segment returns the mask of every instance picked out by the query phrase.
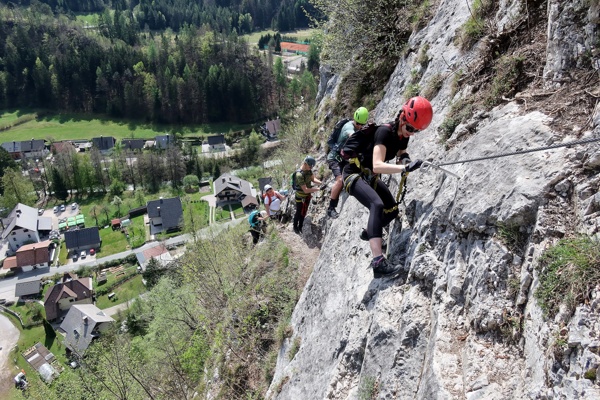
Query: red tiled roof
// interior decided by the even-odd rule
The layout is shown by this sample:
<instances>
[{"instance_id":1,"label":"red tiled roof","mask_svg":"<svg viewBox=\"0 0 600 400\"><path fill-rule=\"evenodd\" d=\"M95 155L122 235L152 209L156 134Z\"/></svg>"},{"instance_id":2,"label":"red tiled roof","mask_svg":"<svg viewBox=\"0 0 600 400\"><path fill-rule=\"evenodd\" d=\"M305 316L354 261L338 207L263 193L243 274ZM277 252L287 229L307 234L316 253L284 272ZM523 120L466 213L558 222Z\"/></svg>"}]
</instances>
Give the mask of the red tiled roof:
<instances>
[{"instance_id":1,"label":"red tiled roof","mask_svg":"<svg viewBox=\"0 0 600 400\"><path fill-rule=\"evenodd\" d=\"M11 256L13 257L8 257L4 260L2 269L9 269L16 268L17 266L17 260L15 256Z\"/></svg>"},{"instance_id":2,"label":"red tiled roof","mask_svg":"<svg viewBox=\"0 0 600 400\"><path fill-rule=\"evenodd\" d=\"M153 247L142 252L146 260L148 260L152 257L156 257L167 252L169 252L168 251L164 245L160 245Z\"/></svg>"},{"instance_id":3,"label":"red tiled roof","mask_svg":"<svg viewBox=\"0 0 600 400\"><path fill-rule=\"evenodd\" d=\"M16 251L17 266L21 267L34 265L46 263L50 260L48 248L51 242L48 239L47 241L25 245L20 248Z\"/></svg>"},{"instance_id":4,"label":"red tiled roof","mask_svg":"<svg viewBox=\"0 0 600 400\"><path fill-rule=\"evenodd\" d=\"M282 42L280 43L282 51L283 50L291 51L293 52L298 51L308 53L309 49L309 45L299 44L287 42Z\"/></svg>"}]
</instances>

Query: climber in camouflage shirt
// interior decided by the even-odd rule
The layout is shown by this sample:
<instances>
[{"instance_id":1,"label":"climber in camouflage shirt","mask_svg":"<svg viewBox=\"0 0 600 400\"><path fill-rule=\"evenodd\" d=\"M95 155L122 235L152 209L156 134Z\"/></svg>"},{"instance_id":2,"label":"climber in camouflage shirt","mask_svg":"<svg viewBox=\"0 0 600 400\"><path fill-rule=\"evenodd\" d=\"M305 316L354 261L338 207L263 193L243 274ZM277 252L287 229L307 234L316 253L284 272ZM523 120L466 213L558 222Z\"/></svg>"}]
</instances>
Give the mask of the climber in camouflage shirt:
<instances>
[{"instance_id":1,"label":"climber in camouflage shirt","mask_svg":"<svg viewBox=\"0 0 600 400\"><path fill-rule=\"evenodd\" d=\"M311 194L320 190L321 189L312 187L313 183L320 185L323 183L315 177L311 169L316 165L316 160L311 156L307 156L304 160L300 169L300 170L295 173L295 179L296 185L299 189L295 192L296 210L293 222L294 233L301 234L305 217L311 200Z\"/></svg>"}]
</instances>

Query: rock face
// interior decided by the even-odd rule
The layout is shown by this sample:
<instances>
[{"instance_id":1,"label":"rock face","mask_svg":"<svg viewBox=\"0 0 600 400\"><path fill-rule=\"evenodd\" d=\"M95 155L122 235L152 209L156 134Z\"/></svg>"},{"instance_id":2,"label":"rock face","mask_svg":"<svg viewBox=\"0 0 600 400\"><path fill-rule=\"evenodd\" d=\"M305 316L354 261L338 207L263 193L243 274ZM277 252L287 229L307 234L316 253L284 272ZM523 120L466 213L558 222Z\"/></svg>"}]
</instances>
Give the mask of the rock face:
<instances>
[{"instance_id":1,"label":"rock face","mask_svg":"<svg viewBox=\"0 0 600 400\"><path fill-rule=\"evenodd\" d=\"M597 235L600 219L600 148L596 143L443 167L462 177L457 179L433 167L410 173L404 218L393 225L389 260L405 268L396 280L373 279L368 244L357 238L368 219L368 211L351 197L346 198L339 219L321 221L325 234L319 258L292 317L293 336L283 344L268 398L282 399L600 399L600 386L590 376L600 366L600 289L593 295L594 301L578 308L574 316L559 314L554 321L544 317L532 293L538 284L535 266L544 249L572 231ZM524 107L510 102L471 119L468 131L446 151L435 132L449 111L450 85L448 80L432 102L436 114L431 128L412 138L409 147L412 159L427 159L438 164L546 146L575 139L549 129L550 117L539 112L527 112ZM470 16L465 0L444 0L428 26L411 37L410 45L417 48L427 42L432 58L422 80L477 56L473 54L461 54L452 44L452 35ZM549 31L548 58L544 74L549 81L560 76L567 65L575 65L578 51L561 50L570 39L557 33L568 29L583 47L594 20L584 27L573 27L567 8L584 9L585 1L564 2L553 0L548 2ZM398 113L412 61L410 56L400 61L374 114L379 123ZM501 1L498 15L519 16L521 2ZM595 121L585 137L600 133ZM511 23L506 18L497 23L503 29ZM395 193L397 175L389 184Z\"/></svg>"}]
</instances>

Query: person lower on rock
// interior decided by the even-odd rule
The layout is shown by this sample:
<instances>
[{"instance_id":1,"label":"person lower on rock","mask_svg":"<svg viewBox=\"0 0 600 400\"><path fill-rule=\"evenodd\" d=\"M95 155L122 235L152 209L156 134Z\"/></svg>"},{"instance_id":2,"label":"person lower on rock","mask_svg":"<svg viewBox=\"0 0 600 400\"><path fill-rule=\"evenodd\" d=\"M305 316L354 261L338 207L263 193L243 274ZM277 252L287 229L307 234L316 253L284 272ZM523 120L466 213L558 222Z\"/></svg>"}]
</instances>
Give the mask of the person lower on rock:
<instances>
[{"instance_id":1,"label":"person lower on rock","mask_svg":"<svg viewBox=\"0 0 600 400\"><path fill-rule=\"evenodd\" d=\"M255 210L249 215L248 220L250 227L250 232L252 236L253 240L253 244L256 245L265 232L266 222L268 215L266 211L261 211Z\"/></svg>"},{"instance_id":2,"label":"person lower on rock","mask_svg":"<svg viewBox=\"0 0 600 400\"><path fill-rule=\"evenodd\" d=\"M342 180L342 171L345 164L345 160L341 156L339 152L340 148L355 131L362 128L367 123L369 114L367 109L364 107L360 107L355 112L352 120L348 121L341 129L335 148L331 149L330 150L327 156L327 163L334 176L335 180L331 190L331 196L327 214L331 218L337 218L339 215L336 209L339 202L339 197L343 187Z\"/></svg>"},{"instance_id":3,"label":"person lower on rock","mask_svg":"<svg viewBox=\"0 0 600 400\"><path fill-rule=\"evenodd\" d=\"M280 220L281 218L281 203L286 197L277 191L274 190L271 185L268 184L264 186L264 196L263 201L266 210L270 218Z\"/></svg>"},{"instance_id":4,"label":"person lower on rock","mask_svg":"<svg viewBox=\"0 0 600 400\"><path fill-rule=\"evenodd\" d=\"M304 160L300 169L295 174L295 181L298 188L295 193L296 210L293 221L293 229L295 233L300 234L302 233L303 226L312 195L312 193L317 192L322 189L316 187L312 187L312 183L319 185L323 183L314 176L312 169L316 164L316 160L311 156L307 156Z\"/></svg>"},{"instance_id":5,"label":"person lower on rock","mask_svg":"<svg viewBox=\"0 0 600 400\"><path fill-rule=\"evenodd\" d=\"M428 127L433 117L433 111L430 103L427 99L418 96L410 99L404 104L393 123L369 126L350 137L341 151L342 156L348 161L343 170L343 184L348 193L369 209L369 217L367 228L361 232L360 238L369 242L373 258L370 265L376 278L395 275L400 271L401 266L391 266L382 253L382 244L383 228L399 215L399 211L395 199L387 187L379 178L379 174L390 174L414 171L421 166L422 160L411 161L406 149L411 135ZM386 163L396 157L396 164ZM365 133L371 128L370 134Z\"/></svg>"}]
</instances>

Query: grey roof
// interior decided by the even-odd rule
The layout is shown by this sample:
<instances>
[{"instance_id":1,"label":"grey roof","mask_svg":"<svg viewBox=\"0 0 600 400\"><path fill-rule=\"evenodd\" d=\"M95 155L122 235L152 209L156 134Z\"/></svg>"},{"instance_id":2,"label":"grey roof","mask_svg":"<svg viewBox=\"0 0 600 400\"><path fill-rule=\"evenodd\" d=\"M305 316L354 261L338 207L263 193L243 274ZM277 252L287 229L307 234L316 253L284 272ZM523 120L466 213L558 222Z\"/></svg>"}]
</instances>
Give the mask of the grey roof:
<instances>
[{"instance_id":1,"label":"grey roof","mask_svg":"<svg viewBox=\"0 0 600 400\"><path fill-rule=\"evenodd\" d=\"M156 146L161 149L165 149L167 148L174 143L175 139L172 135L166 134L168 135L160 135L155 137L155 146Z\"/></svg>"},{"instance_id":2,"label":"grey roof","mask_svg":"<svg viewBox=\"0 0 600 400\"><path fill-rule=\"evenodd\" d=\"M163 230L166 230L180 226L183 213L181 201L179 197L173 197L175 198L162 199L150 201L147 204L148 218L154 218L161 217Z\"/></svg>"},{"instance_id":3,"label":"grey roof","mask_svg":"<svg viewBox=\"0 0 600 400\"><path fill-rule=\"evenodd\" d=\"M41 287L41 279L34 280L25 282L20 282L15 285L15 297L19 297L34 294L39 294Z\"/></svg>"},{"instance_id":4,"label":"grey roof","mask_svg":"<svg viewBox=\"0 0 600 400\"><path fill-rule=\"evenodd\" d=\"M67 249L71 249L83 247L88 246L98 246L101 242L98 227L90 227L76 230L66 231L64 234L66 246Z\"/></svg>"},{"instance_id":5,"label":"grey roof","mask_svg":"<svg viewBox=\"0 0 600 400\"><path fill-rule=\"evenodd\" d=\"M117 140L113 137L109 136L107 137L101 136L99 137L92 138L93 146L99 149L100 150L108 150L113 148Z\"/></svg>"},{"instance_id":6,"label":"grey roof","mask_svg":"<svg viewBox=\"0 0 600 400\"><path fill-rule=\"evenodd\" d=\"M5 228L2 234L2 238L5 239L16 226L25 229L33 231L37 231L38 227L38 213L37 209L28 206L20 203L15 206L7 218L3 220Z\"/></svg>"},{"instance_id":7,"label":"grey roof","mask_svg":"<svg viewBox=\"0 0 600 400\"><path fill-rule=\"evenodd\" d=\"M224 135L217 135L213 136L208 136L207 140L209 145L214 145L225 144L225 139Z\"/></svg>"},{"instance_id":8,"label":"grey roof","mask_svg":"<svg viewBox=\"0 0 600 400\"><path fill-rule=\"evenodd\" d=\"M44 149L45 143L43 139L34 139L26 141L21 141L5 142L0 145L10 153L18 153L25 152L40 151Z\"/></svg>"},{"instance_id":9,"label":"grey roof","mask_svg":"<svg viewBox=\"0 0 600 400\"><path fill-rule=\"evenodd\" d=\"M247 196L252 196L252 190L251 186L249 182L235 176L226 173L222 175L214 181L214 188L215 196L225 190L234 190L239 192Z\"/></svg>"},{"instance_id":10,"label":"grey roof","mask_svg":"<svg viewBox=\"0 0 600 400\"><path fill-rule=\"evenodd\" d=\"M52 218L50 217L39 217L38 220L38 228L37 226L38 231L48 231L52 230Z\"/></svg>"},{"instance_id":11,"label":"grey roof","mask_svg":"<svg viewBox=\"0 0 600 400\"><path fill-rule=\"evenodd\" d=\"M145 144L145 140L143 139L122 139L121 142L123 148L125 149L129 149L134 150L143 148Z\"/></svg>"},{"instance_id":12,"label":"grey roof","mask_svg":"<svg viewBox=\"0 0 600 400\"><path fill-rule=\"evenodd\" d=\"M81 304L71 306L65 318L60 327L65 333L65 344L71 349L79 354L85 352L92 340L99 335L98 326L104 323L112 323L116 321L106 314L93 304Z\"/></svg>"}]
</instances>

